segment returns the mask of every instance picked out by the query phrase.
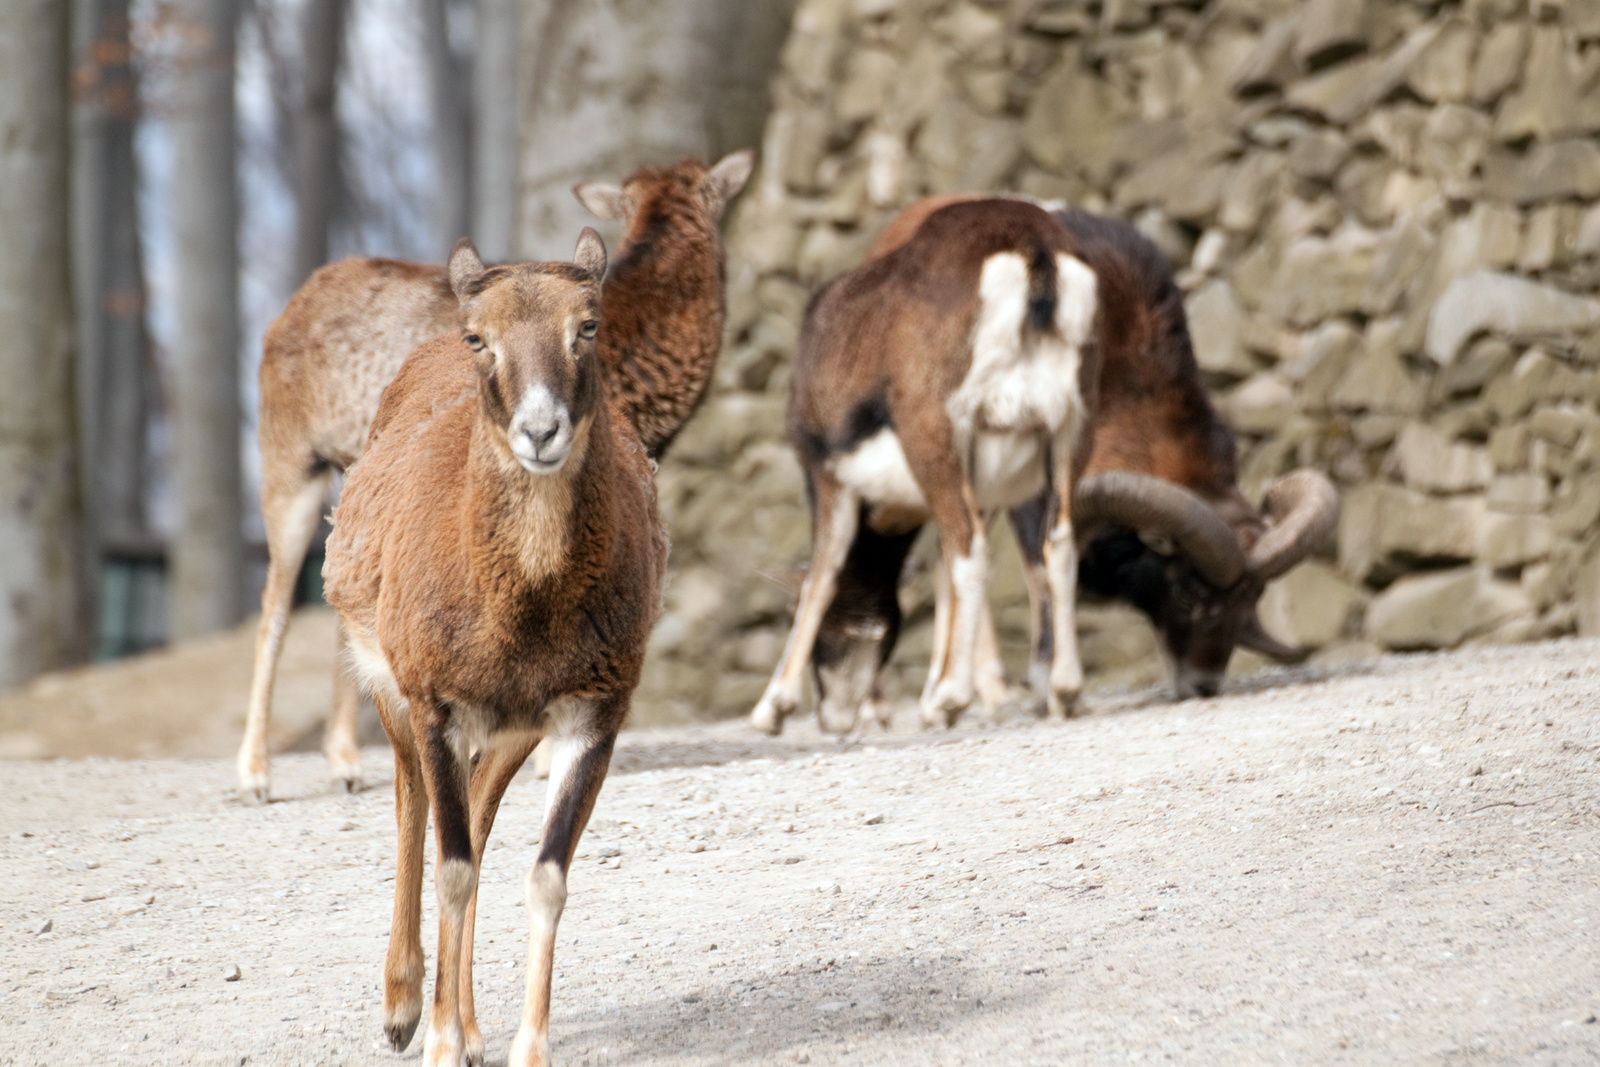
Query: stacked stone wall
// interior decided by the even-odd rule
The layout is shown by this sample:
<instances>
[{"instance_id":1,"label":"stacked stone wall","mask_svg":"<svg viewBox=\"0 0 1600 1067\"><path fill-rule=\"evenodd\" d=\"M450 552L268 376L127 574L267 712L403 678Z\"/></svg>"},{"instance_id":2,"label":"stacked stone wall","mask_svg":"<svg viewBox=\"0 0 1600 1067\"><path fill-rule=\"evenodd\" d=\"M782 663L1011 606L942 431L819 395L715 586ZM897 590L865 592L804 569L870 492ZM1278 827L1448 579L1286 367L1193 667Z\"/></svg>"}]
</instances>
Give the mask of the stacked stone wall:
<instances>
[{"instance_id":1,"label":"stacked stone wall","mask_svg":"<svg viewBox=\"0 0 1600 1067\"><path fill-rule=\"evenodd\" d=\"M803 308L815 285L856 265L878 227L898 208L928 191L998 189L1068 201L1130 220L1159 245L1177 269L1206 383L1239 435L1241 482L1253 499L1271 478L1299 464L1321 467L1340 484L1346 505L1335 545L1272 587L1263 605L1267 623L1283 640L1318 647L1321 659L1600 631L1600 332L1600 0L1479 0L1463 3L1249 0L1185 3L1059 0L801 0L776 74L761 166L731 225L730 330L715 394L662 470L661 487L674 532L673 579L641 702L668 718L741 714L754 703L781 648L810 539L802 477L781 432L790 361ZM1148 682L1163 675L1149 630L1129 609L1086 605L1080 635L1091 682ZM902 693L914 693L927 660L928 544L915 553L908 628L891 675ZM1003 563L994 590L1009 659L1023 655L1027 615L1014 562Z\"/></svg>"}]
</instances>

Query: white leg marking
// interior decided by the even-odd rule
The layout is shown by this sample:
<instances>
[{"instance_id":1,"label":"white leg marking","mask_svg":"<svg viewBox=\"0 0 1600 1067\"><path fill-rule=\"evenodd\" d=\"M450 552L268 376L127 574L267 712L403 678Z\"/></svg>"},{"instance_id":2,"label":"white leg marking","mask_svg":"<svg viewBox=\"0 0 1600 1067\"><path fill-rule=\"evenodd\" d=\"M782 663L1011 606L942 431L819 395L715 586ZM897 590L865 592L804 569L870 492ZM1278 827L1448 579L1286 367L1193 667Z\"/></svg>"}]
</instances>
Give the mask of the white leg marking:
<instances>
[{"instance_id":1,"label":"white leg marking","mask_svg":"<svg viewBox=\"0 0 1600 1067\"><path fill-rule=\"evenodd\" d=\"M987 571L987 544L980 530L973 538L967 555L954 557L949 564L952 598L949 646L945 659L945 668L928 707L924 709L924 720L940 715L947 727L953 725L960 712L972 703L974 688L974 659L980 613L985 595Z\"/></svg>"},{"instance_id":2,"label":"white leg marking","mask_svg":"<svg viewBox=\"0 0 1600 1067\"><path fill-rule=\"evenodd\" d=\"M751 724L769 735L781 732L783 720L799 706L804 668L810 657L818 630L836 591L838 573L848 554L859 520L859 500L852 491L841 490L835 496L827 523L818 527L810 572L804 580L794 623L774 675L751 717Z\"/></svg>"},{"instance_id":3,"label":"white leg marking","mask_svg":"<svg viewBox=\"0 0 1600 1067\"><path fill-rule=\"evenodd\" d=\"M270 793L270 773L267 740L276 670L291 610L295 584L329 487L330 475L322 475L302 485L286 504L268 516L271 554L267 584L263 593L263 613L258 633L246 728L237 757L237 772L240 796L266 802Z\"/></svg>"},{"instance_id":4,"label":"white leg marking","mask_svg":"<svg viewBox=\"0 0 1600 1067\"><path fill-rule=\"evenodd\" d=\"M1077 554L1070 522L1061 522L1052 529L1043 548L1051 601L1054 654L1049 676L1049 692L1046 698L1048 713L1055 718L1064 718L1075 709L1082 690L1083 676L1079 658L1075 625L1075 588L1077 569Z\"/></svg>"}]
</instances>

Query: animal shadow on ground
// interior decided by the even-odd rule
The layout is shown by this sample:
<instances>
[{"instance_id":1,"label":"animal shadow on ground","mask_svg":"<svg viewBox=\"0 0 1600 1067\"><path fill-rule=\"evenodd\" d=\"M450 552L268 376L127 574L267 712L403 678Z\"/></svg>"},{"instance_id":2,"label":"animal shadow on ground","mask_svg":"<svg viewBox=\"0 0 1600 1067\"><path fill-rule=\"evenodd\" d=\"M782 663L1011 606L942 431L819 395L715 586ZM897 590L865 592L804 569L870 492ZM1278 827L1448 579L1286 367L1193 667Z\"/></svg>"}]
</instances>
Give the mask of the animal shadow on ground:
<instances>
[{"instance_id":1,"label":"animal shadow on ground","mask_svg":"<svg viewBox=\"0 0 1600 1067\"><path fill-rule=\"evenodd\" d=\"M1026 1010L1037 997L1010 993L991 997L981 979L952 954L933 959L914 957L820 960L776 974L744 975L735 967L722 971L726 981L679 995L629 999L611 1007L560 1012L551 1027L558 1061L621 1064L668 1058L717 1063L771 1062L800 1049L832 1046L886 1031L934 1033L962 1020L992 1012ZM503 1065L506 1060L490 1058L490 1065Z\"/></svg>"}]
</instances>

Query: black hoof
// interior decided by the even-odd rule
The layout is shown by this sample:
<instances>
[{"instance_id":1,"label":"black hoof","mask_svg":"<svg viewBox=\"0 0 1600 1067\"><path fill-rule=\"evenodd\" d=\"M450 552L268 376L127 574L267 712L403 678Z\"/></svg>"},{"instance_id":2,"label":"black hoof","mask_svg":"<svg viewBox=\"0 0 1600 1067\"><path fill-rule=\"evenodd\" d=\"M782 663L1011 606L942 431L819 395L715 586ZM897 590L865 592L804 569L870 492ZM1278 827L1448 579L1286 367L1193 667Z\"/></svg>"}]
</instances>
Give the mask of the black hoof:
<instances>
[{"instance_id":1,"label":"black hoof","mask_svg":"<svg viewBox=\"0 0 1600 1067\"><path fill-rule=\"evenodd\" d=\"M384 1029L392 1050L398 1053L404 1051L409 1045L418 1027L420 1020L420 1015L404 1023L386 1023Z\"/></svg>"}]
</instances>

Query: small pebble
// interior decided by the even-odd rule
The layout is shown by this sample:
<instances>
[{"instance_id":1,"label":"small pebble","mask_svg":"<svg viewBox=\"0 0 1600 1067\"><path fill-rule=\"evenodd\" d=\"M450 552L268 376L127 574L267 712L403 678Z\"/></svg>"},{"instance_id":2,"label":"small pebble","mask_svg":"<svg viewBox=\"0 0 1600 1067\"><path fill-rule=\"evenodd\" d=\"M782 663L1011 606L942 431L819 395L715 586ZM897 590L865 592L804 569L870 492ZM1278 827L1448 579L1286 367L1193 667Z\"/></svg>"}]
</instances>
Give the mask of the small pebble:
<instances>
[{"instance_id":1,"label":"small pebble","mask_svg":"<svg viewBox=\"0 0 1600 1067\"><path fill-rule=\"evenodd\" d=\"M789 856L783 858L780 862L784 865L791 865L800 863L804 860L804 856Z\"/></svg>"},{"instance_id":2,"label":"small pebble","mask_svg":"<svg viewBox=\"0 0 1600 1067\"><path fill-rule=\"evenodd\" d=\"M223 980L227 982L232 982L239 981L242 976L241 968L236 964L231 964L224 969L223 974Z\"/></svg>"},{"instance_id":3,"label":"small pebble","mask_svg":"<svg viewBox=\"0 0 1600 1067\"><path fill-rule=\"evenodd\" d=\"M885 817L882 813L876 814L865 819L864 824L868 826L877 825L883 822Z\"/></svg>"},{"instance_id":4,"label":"small pebble","mask_svg":"<svg viewBox=\"0 0 1600 1067\"><path fill-rule=\"evenodd\" d=\"M40 936L52 932L53 928L53 918L47 918L35 929L35 936Z\"/></svg>"},{"instance_id":5,"label":"small pebble","mask_svg":"<svg viewBox=\"0 0 1600 1067\"><path fill-rule=\"evenodd\" d=\"M339 831L343 832L348 831L353 831L358 828L356 823L347 821L339 827Z\"/></svg>"}]
</instances>

